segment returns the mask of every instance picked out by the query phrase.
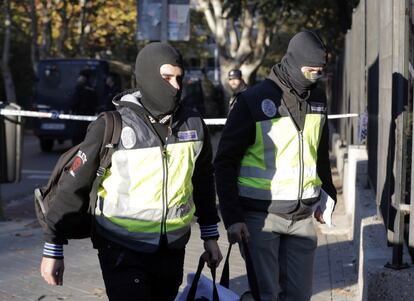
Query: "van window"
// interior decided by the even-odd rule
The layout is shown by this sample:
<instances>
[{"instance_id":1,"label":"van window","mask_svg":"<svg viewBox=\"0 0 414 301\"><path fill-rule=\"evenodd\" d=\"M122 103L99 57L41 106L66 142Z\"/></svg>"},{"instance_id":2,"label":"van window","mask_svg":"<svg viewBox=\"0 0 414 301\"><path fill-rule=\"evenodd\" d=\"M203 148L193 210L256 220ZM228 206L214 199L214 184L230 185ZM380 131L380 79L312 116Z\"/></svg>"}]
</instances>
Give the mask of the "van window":
<instances>
[{"instance_id":1,"label":"van window","mask_svg":"<svg viewBox=\"0 0 414 301\"><path fill-rule=\"evenodd\" d=\"M36 96L39 100L42 99L41 103L49 103L48 98L56 105L61 102L63 103L67 103L67 99L71 97L75 90L80 71L87 68L91 70L91 74L89 80L90 84L95 88L101 85L103 86L103 80L104 76L103 66L95 64L89 64L77 62L73 63L59 61L57 62L44 62L39 64L38 73L38 80L36 86Z\"/></svg>"}]
</instances>

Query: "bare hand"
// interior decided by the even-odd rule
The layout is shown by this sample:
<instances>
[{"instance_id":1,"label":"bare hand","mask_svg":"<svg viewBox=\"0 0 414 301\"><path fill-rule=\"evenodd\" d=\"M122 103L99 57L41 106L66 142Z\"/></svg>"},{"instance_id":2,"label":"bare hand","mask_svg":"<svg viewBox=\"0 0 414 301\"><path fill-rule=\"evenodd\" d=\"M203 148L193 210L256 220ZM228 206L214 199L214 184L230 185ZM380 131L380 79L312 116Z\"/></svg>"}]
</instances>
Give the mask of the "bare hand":
<instances>
[{"instance_id":1,"label":"bare hand","mask_svg":"<svg viewBox=\"0 0 414 301\"><path fill-rule=\"evenodd\" d=\"M325 224L325 222L323 218L323 213L320 206L318 206L314 213L314 216L317 221L322 224Z\"/></svg>"},{"instance_id":2,"label":"bare hand","mask_svg":"<svg viewBox=\"0 0 414 301\"><path fill-rule=\"evenodd\" d=\"M49 285L62 285L63 283L64 264L64 260L62 259L58 259L43 257L41 263L40 269L41 275L44 279Z\"/></svg>"},{"instance_id":3,"label":"bare hand","mask_svg":"<svg viewBox=\"0 0 414 301\"><path fill-rule=\"evenodd\" d=\"M243 238L247 243L250 235L247 228L247 225L244 223L239 222L239 223L232 224L231 226L227 228L228 241L231 243L238 243L242 241Z\"/></svg>"},{"instance_id":4,"label":"bare hand","mask_svg":"<svg viewBox=\"0 0 414 301\"><path fill-rule=\"evenodd\" d=\"M204 247L206 252L204 252L202 256L203 258L207 263L208 267L218 267L223 257L222 255L216 239L209 239L204 242Z\"/></svg>"}]
</instances>

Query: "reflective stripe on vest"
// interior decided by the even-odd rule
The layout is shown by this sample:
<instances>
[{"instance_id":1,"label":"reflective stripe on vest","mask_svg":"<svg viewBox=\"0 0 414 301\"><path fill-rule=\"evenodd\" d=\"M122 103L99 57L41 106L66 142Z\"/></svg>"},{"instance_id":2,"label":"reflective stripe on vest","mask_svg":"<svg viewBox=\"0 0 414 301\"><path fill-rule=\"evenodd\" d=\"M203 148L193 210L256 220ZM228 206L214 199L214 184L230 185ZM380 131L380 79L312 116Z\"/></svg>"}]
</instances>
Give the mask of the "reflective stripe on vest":
<instances>
[{"instance_id":1,"label":"reflective stripe on vest","mask_svg":"<svg viewBox=\"0 0 414 301\"><path fill-rule=\"evenodd\" d=\"M151 244L157 244L162 230L161 227L164 222L168 241L172 242L180 238L188 232L196 208L190 198L193 189L191 181L195 163L203 145L202 141L192 141L172 144L168 144L166 149L167 167L166 175L164 171L161 147L152 147L140 149L118 150L113 154L111 168L105 175L98 194L99 198L96 210L97 222L107 229L112 231L123 237ZM166 176L167 208L165 206L163 191Z\"/></svg>"},{"instance_id":2,"label":"reflective stripe on vest","mask_svg":"<svg viewBox=\"0 0 414 301\"><path fill-rule=\"evenodd\" d=\"M326 117L322 114L307 114L301 140L300 135L290 117L282 117L264 121L256 122L256 142L248 148L242 160L238 179L239 195L251 198L267 200L288 200L307 199L317 197L320 191L321 181L316 172L317 151L321 136L323 126Z\"/></svg>"}]
</instances>

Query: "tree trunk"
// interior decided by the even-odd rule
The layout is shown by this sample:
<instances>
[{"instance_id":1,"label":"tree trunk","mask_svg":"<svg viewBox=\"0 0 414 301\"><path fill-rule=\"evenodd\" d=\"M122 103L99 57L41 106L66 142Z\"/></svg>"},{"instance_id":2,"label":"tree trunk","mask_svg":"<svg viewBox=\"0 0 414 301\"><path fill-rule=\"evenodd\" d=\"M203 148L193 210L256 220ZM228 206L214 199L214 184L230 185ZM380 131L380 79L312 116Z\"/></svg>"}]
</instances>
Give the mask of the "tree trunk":
<instances>
[{"instance_id":1,"label":"tree trunk","mask_svg":"<svg viewBox=\"0 0 414 301\"><path fill-rule=\"evenodd\" d=\"M51 9L51 5L50 1L44 0L42 2L42 22L43 24L42 29L43 31L41 48L40 55L41 58L45 58L49 57L51 53L52 41L52 26Z\"/></svg>"},{"instance_id":2,"label":"tree trunk","mask_svg":"<svg viewBox=\"0 0 414 301\"><path fill-rule=\"evenodd\" d=\"M39 59L39 46L37 42L38 36L37 23L38 21L36 11L36 5L35 0L31 0L30 2L30 6L31 26L32 30L31 49L31 55L32 67L35 75L36 73L37 75L37 66Z\"/></svg>"},{"instance_id":3,"label":"tree trunk","mask_svg":"<svg viewBox=\"0 0 414 301\"><path fill-rule=\"evenodd\" d=\"M6 98L7 102L12 102L16 103L16 99L15 88L12 75L9 66L10 52L11 30L11 21L10 8L10 4L9 0L4 0L3 4L4 6L4 35L3 50L1 67L5 90L6 94Z\"/></svg>"},{"instance_id":4,"label":"tree trunk","mask_svg":"<svg viewBox=\"0 0 414 301\"><path fill-rule=\"evenodd\" d=\"M60 30L60 34L58 39L57 48L57 52L58 56L63 57L65 57L65 48L64 44L68 35L69 27L69 19L67 15L67 0L62 0L62 6L60 10L59 8L59 14L61 18L62 26Z\"/></svg>"},{"instance_id":5,"label":"tree trunk","mask_svg":"<svg viewBox=\"0 0 414 301\"><path fill-rule=\"evenodd\" d=\"M247 5L244 9L240 21L241 32L237 36L237 31L234 25L234 19L230 17L224 19L223 12L223 2L218 0L198 0L199 8L205 15L208 26L213 34L219 50L220 66L220 79L227 99L233 94L228 84L227 75L229 70L234 69L241 69L244 79L248 84L252 82L251 76L254 75L264 58L270 44L271 32L264 24L261 16L257 14L255 5ZM257 29L253 30L256 22Z\"/></svg>"},{"instance_id":6,"label":"tree trunk","mask_svg":"<svg viewBox=\"0 0 414 301\"><path fill-rule=\"evenodd\" d=\"M78 25L80 35L79 38L79 46L78 44L79 54L82 56L86 55L85 54L85 35L86 15L86 1L88 0L80 0L80 17Z\"/></svg>"}]
</instances>

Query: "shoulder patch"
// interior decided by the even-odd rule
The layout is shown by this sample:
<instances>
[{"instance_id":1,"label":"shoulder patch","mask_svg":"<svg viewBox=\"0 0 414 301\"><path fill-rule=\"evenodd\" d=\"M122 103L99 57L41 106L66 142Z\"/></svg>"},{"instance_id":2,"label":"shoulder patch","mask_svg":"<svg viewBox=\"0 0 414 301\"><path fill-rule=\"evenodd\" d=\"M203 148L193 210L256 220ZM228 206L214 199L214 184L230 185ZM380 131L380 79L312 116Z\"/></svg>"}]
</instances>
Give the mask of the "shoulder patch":
<instances>
[{"instance_id":1,"label":"shoulder patch","mask_svg":"<svg viewBox=\"0 0 414 301\"><path fill-rule=\"evenodd\" d=\"M189 130L187 131L179 131L177 134L179 142L180 141L191 141L198 140L197 130Z\"/></svg>"},{"instance_id":2,"label":"shoulder patch","mask_svg":"<svg viewBox=\"0 0 414 301\"><path fill-rule=\"evenodd\" d=\"M276 105L275 104L272 100L268 99L263 99L261 103L261 108L264 114L268 117L273 117L276 115L277 111Z\"/></svg>"},{"instance_id":3,"label":"shoulder patch","mask_svg":"<svg viewBox=\"0 0 414 301\"><path fill-rule=\"evenodd\" d=\"M132 128L127 126L122 129L121 136L121 141L123 146L127 149L131 149L135 144L137 139L134 131Z\"/></svg>"}]
</instances>

